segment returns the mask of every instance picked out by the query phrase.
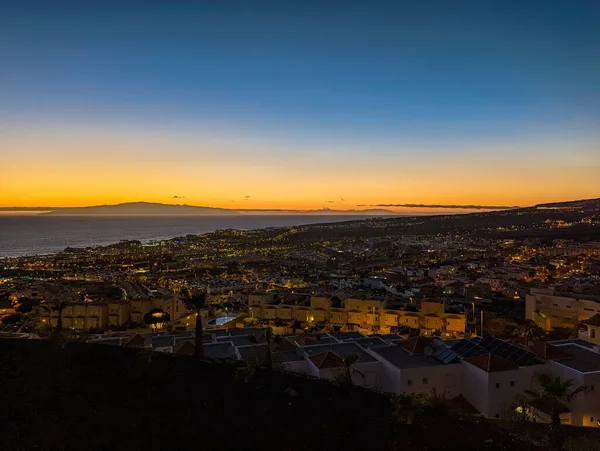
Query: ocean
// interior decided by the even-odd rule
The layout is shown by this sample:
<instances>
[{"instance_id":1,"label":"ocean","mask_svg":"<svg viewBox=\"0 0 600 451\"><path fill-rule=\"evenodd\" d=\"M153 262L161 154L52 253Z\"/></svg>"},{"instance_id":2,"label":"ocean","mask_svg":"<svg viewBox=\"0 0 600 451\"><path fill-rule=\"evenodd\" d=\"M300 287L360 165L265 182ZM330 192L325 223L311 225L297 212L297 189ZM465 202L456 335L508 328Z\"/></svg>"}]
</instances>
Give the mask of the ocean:
<instances>
[{"instance_id":1,"label":"ocean","mask_svg":"<svg viewBox=\"0 0 600 451\"><path fill-rule=\"evenodd\" d=\"M191 234L200 234L222 229L255 229L321 223L326 223L364 219L366 216L304 215L208 216L163 216L159 217L137 216L71 216L21 215L6 214L0 216L0 257L13 257L49 254L61 251L68 247L81 247L107 245L124 240L139 240L143 242L166 239Z\"/></svg>"}]
</instances>

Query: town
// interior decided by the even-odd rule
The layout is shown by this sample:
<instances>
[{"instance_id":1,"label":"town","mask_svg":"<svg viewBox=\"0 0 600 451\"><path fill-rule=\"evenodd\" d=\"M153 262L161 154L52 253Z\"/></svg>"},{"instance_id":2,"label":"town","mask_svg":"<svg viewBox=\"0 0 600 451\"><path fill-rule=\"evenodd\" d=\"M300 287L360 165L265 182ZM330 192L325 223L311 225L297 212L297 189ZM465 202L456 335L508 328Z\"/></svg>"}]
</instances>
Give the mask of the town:
<instances>
[{"instance_id":1,"label":"town","mask_svg":"<svg viewBox=\"0 0 600 451\"><path fill-rule=\"evenodd\" d=\"M129 241L107 246L81 249L68 248L58 254L0 259L0 337L8 339L43 339L59 332L70 340L188 356L202 354L202 358L269 368L360 386L383 393L417 395L439 393L469 414L492 419L523 413L536 422L551 422L554 414L565 424L600 428L600 201L595 201L470 215L423 218L384 218L329 224L255 230L225 230L149 243ZM549 374L572 383L581 392L550 403L542 398L523 400L523 395L539 388L539 374ZM190 296L202 300L191 307Z\"/></svg>"}]
</instances>

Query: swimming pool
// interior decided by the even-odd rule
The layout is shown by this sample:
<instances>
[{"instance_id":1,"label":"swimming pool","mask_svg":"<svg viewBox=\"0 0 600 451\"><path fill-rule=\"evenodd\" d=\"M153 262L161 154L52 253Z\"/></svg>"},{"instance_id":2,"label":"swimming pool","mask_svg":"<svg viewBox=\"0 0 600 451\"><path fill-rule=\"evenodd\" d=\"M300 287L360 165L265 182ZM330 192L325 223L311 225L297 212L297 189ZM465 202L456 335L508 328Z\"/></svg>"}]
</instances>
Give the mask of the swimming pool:
<instances>
[{"instance_id":1,"label":"swimming pool","mask_svg":"<svg viewBox=\"0 0 600 451\"><path fill-rule=\"evenodd\" d=\"M237 316L222 316L224 317L220 317L209 320L207 323L208 326L219 326L231 321L237 318Z\"/></svg>"}]
</instances>

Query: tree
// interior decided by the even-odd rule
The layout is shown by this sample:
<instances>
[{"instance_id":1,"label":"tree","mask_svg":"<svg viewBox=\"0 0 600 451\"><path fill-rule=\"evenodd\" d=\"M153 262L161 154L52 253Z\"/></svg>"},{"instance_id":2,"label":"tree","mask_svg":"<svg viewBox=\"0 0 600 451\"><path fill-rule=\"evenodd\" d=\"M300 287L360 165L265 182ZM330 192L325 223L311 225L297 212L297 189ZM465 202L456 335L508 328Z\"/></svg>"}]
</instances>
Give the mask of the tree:
<instances>
[{"instance_id":1,"label":"tree","mask_svg":"<svg viewBox=\"0 0 600 451\"><path fill-rule=\"evenodd\" d=\"M522 331L522 336L526 337L534 341L542 339L546 336L546 331L540 327L532 320L527 320L524 325Z\"/></svg>"},{"instance_id":2,"label":"tree","mask_svg":"<svg viewBox=\"0 0 600 451\"><path fill-rule=\"evenodd\" d=\"M50 307L51 311L56 311L58 314L57 320L56 327L53 332L53 335L58 335L62 333L63 329L62 313L66 305L66 301L54 300Z\"/></svg>"},{"instance_id":3,"label":"tree","mask_svg":"<svg viewBox=\"0 0 600 451\"><path fill-rule=\"evenodd\" d=\"M339 383L343 385L352 385L352 376L355 372L362 375L362 373L354 368L354 364L358 361L358 355L350 354L342 357L342 366L340 372L336 375L335 380Z\"/></svg>"},{"instance_id":4,"label":"tree","mask_svg":"<svg viewBox=\"0 0 600 451\"><path fill-rule=\"evenodd\" d=\"M206 291L202 290L193 293L189 291L186 291L181 298L188 310L195 311L196 315L195 330L195 338L194 357L199 357L203 356L203 331L201 311L206 305Z\"/></svg>"},{"instance_id":5,"label":"tree","mask_svg":"<svg viewBox=\"0 0 600 451\"><path fill-rule=\"evenodd\" d=\"M534 380L537 386L537 390L525 390L530 397L530 403L536 403L536 401L541 401L550 405L551 427L555 434L555 440L559 440L559 428L561 423L559 407L563 403L568 405L575 397L578 394L586 390L586 387L582 386L574 388L575 380L561 380L560 376L556 376L546 373L538 373L534 376Z\"/></svg>"},{"instance_id":6,"label":"tree","mask_svg":"<svg viewBox=\"0 0 600 451\"><path fill-rule=\"evenodd\" d=\"M15 324L19 322L22 318L22 315L17 313L12 313L7 315L2 318L2 324Z\"/></svg>"},{"instance_id":7,"label":"tree","mask_svg":"<svg viewBox=\"0 0 600 451\"><path fill-rule=\"evenodd\" d=\"M15 307L15 311L19 313L27 313L31 312L33 308L33 304L32 303L29 299L21 298L18 302Z\"/></svg>"},{"instance_id":8,"label":"tree","mask_svg":"<svg viewBox=\"0 0 600 451\"><path fill-rule=\"evenodd\" d=\"M565 340L577 335L577 328L561 327L554 327L548 334L547 338L550 340Z\"/></svg>"}]
</instances>

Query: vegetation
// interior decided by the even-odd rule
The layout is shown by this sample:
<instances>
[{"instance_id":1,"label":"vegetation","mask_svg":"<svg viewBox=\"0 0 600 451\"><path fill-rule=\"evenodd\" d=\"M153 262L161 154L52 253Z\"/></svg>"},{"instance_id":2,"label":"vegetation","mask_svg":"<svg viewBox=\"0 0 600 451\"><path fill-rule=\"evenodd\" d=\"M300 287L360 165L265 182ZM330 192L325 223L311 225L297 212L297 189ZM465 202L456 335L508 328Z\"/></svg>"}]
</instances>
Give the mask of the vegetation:
<instances>
[{"instance_id":1,"label":"vegetation","mask_svg":"<svg viewBox=\"0 0 600 451\"><path fill-rule=\"evenodd\" d=\"M335 377L335 381L342 385L351 386L353 383L352 378L354 374L363 374L355 368L355 364L358 359L357 355L352 354L350 355L346 355L342 357L342 367Z\"/></svg>"},{"instance_id":2,"label":"vegetation","mask_svg":"<svg viewBox=\"0 0 600 451\"><path fill-rule=\"evenodd\" d=\"M28 313L32 311L33 307L33 303L30 299L21 298L15 306L15 311L18 313Z\"/></svg>"},{"instance_id":3,"label":"vegetation","mask_svg":"<svg viewBox=\"0 0 600 451\"><path fill-rule=\"evenodd\" d=\"M11 314L6 315L1 319L2 324L13 324L17 323L22 319L22 315L18 313L13 313Z\"/></svg>"},{"instance_id":4,"label":"vegetation","mask_svg":"<svg viewBox=\"0 0 600 451\"><path fill-rule=\"evenodd\" d=\"M565 340L573 337L577 337L578 333L578 328L574 327L573 328L565 327L555 327L549 332L547 336L548 340Z\"/></svg>"},{"instance_id":5,"label":"vegetation","mask_svg":"<svg viewBox=\"0 0 600 451\"><path fill-rule=\"evenodd\" d=\"M552 439L557 446L561 446L564 441L561 429L561 421L560 416L562 406L568 406L573 399L580 393L584 392L587 388L582 386L578 387L574 387L575 383L573 380L561 380L560 376L556 376L546 373L536 373L535 380L536 390L527 390L526 393L530 398L526 401L526 408L534 408L533 412L537 411L541 404L550 410L550 427Z\"/></svg>"},{"instance_id":6,"label":"vegetation","mask_svg":"<svg viewBox=\"0 0 600 451\"><path fill-rule=\"evenodd\" d=\"M195 292L187 291L183 293L182 300L189 311L194 311L196 315L195 324L195 337L194 356L199 357L203 356L203 329L201 312L206 306L206 290L201 290Z\"/></svg>"},{"instance_id":7,"label":"vegetation","mask_svg":"<svg viewBox=\"0 0 600 451\"><path fill-rule=\"evenodd\" d=\"M136 349L68 342L60 348L45 340L0 340L0 396L3 451L14 451L27 449L77 451L108 449L116 451L178 449L195 448L199 442L207 449L279 449L288 451L303 450L434 450L548 450L549 446L528 439L529 433L544 438L548 435L545 425L524 422L520 431L504 429L503 422L458 416L442 395L417 396L411 423L399 421L389 396L354 386L333 384L327 381L259 368L245 372L244 378L234 365L148 351L148 356ZM587 451L584 446L600 439L600 429L565 427L565 449ZM126 374L128 383L124 383L120 375Z\"/></svg>"}]
</instances>

